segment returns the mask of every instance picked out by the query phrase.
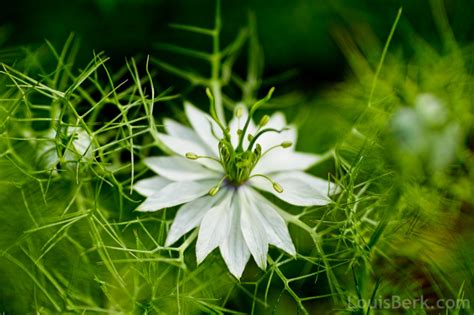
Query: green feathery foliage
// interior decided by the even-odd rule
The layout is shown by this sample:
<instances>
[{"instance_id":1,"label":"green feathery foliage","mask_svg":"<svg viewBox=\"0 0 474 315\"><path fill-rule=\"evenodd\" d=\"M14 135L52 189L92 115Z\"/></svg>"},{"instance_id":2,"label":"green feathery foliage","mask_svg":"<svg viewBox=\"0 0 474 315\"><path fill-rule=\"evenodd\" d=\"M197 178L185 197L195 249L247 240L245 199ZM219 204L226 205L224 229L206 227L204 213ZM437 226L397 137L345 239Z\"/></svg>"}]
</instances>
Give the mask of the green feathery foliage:
<instances>
[{"instance_id":1,"label":"green feathery foliage","mask_svg":"<svg viewBox=\"0 0 474 315\"><path fill-rule=\"evenodd\" d=\"M234 313L317 314L329 312L368 314L373 310L367 303L385 297L473 300L474 296L472 239L474 166L472 140L473 113L472 108L472 47L459 47L450 30L440 0L431 3L443 47L432 47L410 29L401 12L395 13L393 27L382 44L366 27L358 34L339 29L333 34L353 71L345 81L303 101L294 94L278 94L280 79L263 79L263 53L257 37L256 20L251 14L247 24L227 46L220 43L221 22L218 2L214 29L177 24L173 28L211 39L209 52L167 44L156 45L159 49L194 58L210 67L208 76L155 57L131 59L119 70L110 71L105 53L94 54L85 68L75 63L80 43L71 35L60 52L48 43L38 50L7 50L0 53L3 62L0 77L0 214L0 310L10 314L47 313L166 314ZM330 205L302 209L281 204L274 196L269 199L283 207L298 254L293 258L273 248L268 255L269 267L263 272L253 263L249 264L240 282L230 274L217 252L212 254L197 266L194 251L196 232L189 233L176 247L164 247L164 241L176 209L152 213L133 212L142 199L132 188L135 181L151 173L142 162L145 157L168 152L158 137L163 117L171 115L182 121L181 100L188 97L203 108L209 107L204 90L211 90L218 118L229 116L237 105L251 106L275 83L277 87L274 98L264 105L264 113L280 108L292 116L300 131L300 149L324 155L324 161L310 172L334 181L343 188ZM188 88L179 92L162 87L157 70L170 72L188 83ZM232 70L239 59L247 60L247 74L243 78ZM410 49L392 44L398 33L406 37ZM463 314L470 311L463 304L445 314ZM406 311L421 315L427 311L417 307ZM434 113L423 102L437 103ZM47 58L54 58L55 67L49 68ZM394 310L380 310L389 315Z\"/></svg>"}]
</instances>

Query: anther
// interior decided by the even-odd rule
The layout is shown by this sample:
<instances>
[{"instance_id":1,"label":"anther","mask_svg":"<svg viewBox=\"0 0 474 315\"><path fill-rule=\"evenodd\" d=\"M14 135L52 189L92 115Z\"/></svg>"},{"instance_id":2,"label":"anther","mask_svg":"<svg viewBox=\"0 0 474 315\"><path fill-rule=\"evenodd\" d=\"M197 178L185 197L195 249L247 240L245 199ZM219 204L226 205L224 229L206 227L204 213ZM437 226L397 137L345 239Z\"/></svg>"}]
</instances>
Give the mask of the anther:
<instances>
[{"instance_id":1,"label":"anther","mask_svg":"<svg viewBox=\"0 0 474 315\"><path fill-rule=\"evenodd\" d=\"M273 188L276 192L281 193L284 191L282 187L278 183L274 182L272 183L273 187Z\"/></svg>"},{"instance_id":2,"label":"anther","mask_svg":"<svg viewBox=\"0 0 474 315\"><path fill-rule=\"evenodd\" d=\"M185 157L191 160L195 160L205 158L203 159L208 159L216 161L216 162L220 163L222 162L218 159L210 156L204 156L198 155L192 152L189 152L185 154Z\"/></svg>"},{"instance_id":3,"label":"anther","mask_svg":"<svg viewBox=\"0 0 474 315\"><path fill-rule=\"evenodd\" d=\"M269 122L270 118L268 115L264 115L261 119L259 123L259 126L262 127L263 127Z\"/></svg>"},{"instance_id":4,"label":"anther","mask_svg":"<svg viewBox=\"0 0 474 315\"><path fill-rule=\"evenodd\" d=\"M225 176L221 178L217 184L208 191L208 194L213 197L218 193L222 184L226 178L228 176Z\"/></svg>"},{"instance_id":5,"label":"anther","mask_svg":"<svg viewBox=\"0 0 474 315\"><path fill-rule=\"evenodd\" d=\"M263 174L255 174L250 177L250 178L255 177L261 177L265 179L271 183L274 190L279 193L282 193L284 190L281 185L274 181L268 176Z\"/></svg>"},{"instance_id":6,"label":"anther","mask_svg":"<svg viewBox=\"0 0 474 315\"><path fill-rule=\"evenodd\" d=\"M237 118L241 118L243 114L243 110L242 106L239 106L235 108L235 115Z\"/></svg>"},{"instance_id":7,"label":"anther","mask_svg":"<svg viewBox=\"0 0 474 315\"><path fill-rule=\"evenodd\" d=\"M288 148L292 146L294 144L290 141L285 141L281 143L281 147L286 148Z\"/></svg>"},{"instance_id":8,"label":"anther","mask_svg":"<svg viewBox=\"0 0 474 315\"><path fill-rule=\"evenodd\" d=\"M191 160L196 160L200 157L194 153L190 152L189 152L185 154L186 158L187 158Z\"/></svg>"},{"instance_id":9,"label":"anther","mask_svg":"<svg viewBox=\"0 0 474 315\"><path fill-rule=\"evenodd\" d=\"M214 196L217 194L220 188L220 186L215 186L213 187L209 190L208 194L213 197Z\"/></svg>"}]
</instances>

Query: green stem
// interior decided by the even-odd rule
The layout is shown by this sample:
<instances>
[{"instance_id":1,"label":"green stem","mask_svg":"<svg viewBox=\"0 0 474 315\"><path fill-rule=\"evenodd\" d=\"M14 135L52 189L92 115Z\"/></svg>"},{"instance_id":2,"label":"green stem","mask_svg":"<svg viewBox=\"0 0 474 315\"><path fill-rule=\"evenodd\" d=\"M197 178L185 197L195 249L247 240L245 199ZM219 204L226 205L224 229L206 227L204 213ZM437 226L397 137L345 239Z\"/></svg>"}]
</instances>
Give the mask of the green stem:
<instances>
[{"instance_id":1,"label":"green stem","mask_svg":"<svg viewBox=\"0 0 474 315\"><path fill-rule=\"evenodd\" d=\"M221 58L220 49L220 42L221 20L221 0L216 0L215 26L213 36L213 53L211 57L211 66L212 70L211 85L210 87L214 96L215 100L216 112L219 119L221 121L225 124L225 119L221 86L220 75Z\"/></svg>"},{"instance_id":2,"label":"green stem","mask_svg":"<svg viewBox=\"0 0 474 315\"><path fill-rule=\"evenodd\" d=\"M251 150L257 139L265 133L270 132L275 132L280 133L286 130L288 130L288 128L278 129L271 128L267 128L267 129L262 130L255 135L255 136L249 144L248 149L246 150ZM281 144L277 145L280 146L280 145Z\"/></svg>"}]
</instances>

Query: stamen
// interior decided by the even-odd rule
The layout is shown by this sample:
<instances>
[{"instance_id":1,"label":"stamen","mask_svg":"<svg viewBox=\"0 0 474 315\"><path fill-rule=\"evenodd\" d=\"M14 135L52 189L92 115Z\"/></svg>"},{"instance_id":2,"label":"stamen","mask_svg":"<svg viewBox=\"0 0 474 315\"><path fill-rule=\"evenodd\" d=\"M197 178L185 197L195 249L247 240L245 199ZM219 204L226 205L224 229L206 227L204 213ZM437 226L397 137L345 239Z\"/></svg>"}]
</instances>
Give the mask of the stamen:
<instances>
[{"instance_id":1,"label":"stamen","mask_svg":"<svg viewBox=\"0 0 474 315\"><path fill-rule=\"evenodd\" d=\"M213 197L216 195L220 188L220 186L215 186L213 187L209 190L208 194Z\"/></svg>"},{"instance_id":2,"label":"stamen","mask_svg":"<svg viewBox=\"0 0 474 315\"><path fill-rule=\"evenodd\" d=\"M283 188L278 183L274 182L273 183L273 189L279 193L282 193L283 192Z\"/></svg>"},{"instance_id":3,"label":"stamen","mask_svg":"<svg viewBox=\"0 0 474 315\"><path fill-rule=\"evenodd\" d=\"M221 129L223 133L225 138L230 141L230 138L228 132L226 132L227 129L220 120L217 114L215 104L215 100L210 89L208 88L206 88L206 93L209 99L210 103L210 112L211 116L218 125L220 129Z\"/></svg>"},{"instance_id":4,"label":"stamen","mask_svg":"<svg viewBox=\"0 0 474 315\"><path fill-rule=\"evenodd\" d=\"M217 194L220 189L221 186L223 182L227 177L228 176L223 176L225 177L222 177L220 181L217 184L217 185L213 187L209 190L208 194L213 197Z\"/></svg>"},{"instance_id":5,"label":"stamen","mask_svg":"<svg viewBox=\"0 0 474 315\"><path fill-rule=\"evenodd\" d=\"M243 149L242 147L244 138L250 123L256 110L264 104L269 101L275 89L276 88L272 87L264 98L256 102L251 108L245 124L241 135L239 139L239 142L236 151L242 151Z\"/></svg>"},{"instance_id":6,"label":"stamen","mask_svg":"<svg viewBox=\"0 0 474 315\"><path fill-rule=\"evenodd\" d=\"M237 106L235 109L235 116L239 119L241 118L243 114L243 110L242 106Z\"/></svg>"},{"instance_id":7,"label":"stamen","mask_svg":"<svg viewBox=\"0 0 474 315\"><path fill-rule=\"evenodd\" d=\"M266 128L268 129L264 129L258 132L249 144L247 150L251 150L257 139L264 134L268 132L273 132L280 133L284 131L288 130L288 128L277 129L271 128Z\"/></svg>"},{"instance_id":8,"label":"stamen","mask_svg":"<svg viewBox=\"0 0 474 315\"><path fill-rule=\"evenodd\" d=\"M266 114L261 118L255 134L251 134L248 129L253 119L253 116L256 110L269 101L275 88L271 88L266 97L254 103L251 107L248 115L242 128L241 127L241 118L243 117L245 108L240 104L234 108L234 116L238 122L237 130L238 142L237 147L232 144L229 127L224 127L222 123L218 118L215 109L215 105L214 98L210 90L205 90L208 96L211 104L211 115L216 122L223 131L224 137L219 140L219 159L207 156L200 156L191 152L185 155L187 158L195 160L199 158L208 158L219 162L222 166L226 175L218 184L210 189L208 193L212 196L217 194L224 179L226 177L231 185L238 186L242 184L253 176L252 172L262 155L262 147L255 141L262 135L268 132L275 132L280 133L288 128L279 130L271 128L263 129L270 121L270 117ZM264 177L271 182L274 190L280 193L284 191L280 184L274 182L268 177L264 175L255 175ZM286 148L293 144L287 140L278 146ZM249 141L246 149L242 148L245 139Z\"/></svg>"},{"instance_id":9,"label":"stamen","mask_svg":"<svg viewBox=\"0 0 474 315\"><path fill-rule=\"evenodd\" d=\"M191 160L195 160L199 158L199 156L194 153L190 152L189 152L185 154L186 158L190 159Z\"/></svg>"},{"instance_id":10,"label":"stamen","mask_svg":"<svg viewBox=\"0 0 474 315\"><path fill-rule=\"evenodd\" d=\"M270 118L268 115L264 115L261 119L259 123L259 126L260 128L263 127L269 122Z\"/></svg>"},{"instance_id":11,"label":"stamen","mask_svg":"<svg viewBox=\"0 0 474 315\"><path fill-rule=\"evenodd\" d=\"M285 149L290 147L294 144L290 141L285 141L281 143L281 144L273 146L269 148L265 151L263 152L262 156L263 156L270 152L272 150L281 147Z\"/></svg>"},{"instance_id":12,"label":"stamen","mask_svg":"<svg viewBox=\"0 0 474 315\"><path fill-rule=\"evenodd\" d=\"M255 177L261 177L267 180L271 183L273 188L276 192L281 193L284 191L283 187L279 184L271 179L269 176L262 174L255 174L250 177L250 178Z\"/></svg>"},{"instance_id":13,"label":"stamen","mask_svg":"<svg viewBox=\"0 0 474 315\"><path fill-rule=\"evenodd\" d=\"M235 117L237 117L237 123L238 121L237 127L239 131L241 128L241 119L243 115L244 108L245 107L241 105L237 105L234 110ZM230 128L229 129L230 131Z\"/></svg>"},{"instance_id":14,"label":"stamen","mask_svg":"<svg viewBox=\"0 0 474 315\"><path fill-rule=\"evenodd\" d=\"M202 158L210 159L218 162L221 163L221 160L218 159L210 156L204 156L198 155L192 152L189 152L185 154L185 157L191 160L196 160Z\"/></svg>"}]
</instances>

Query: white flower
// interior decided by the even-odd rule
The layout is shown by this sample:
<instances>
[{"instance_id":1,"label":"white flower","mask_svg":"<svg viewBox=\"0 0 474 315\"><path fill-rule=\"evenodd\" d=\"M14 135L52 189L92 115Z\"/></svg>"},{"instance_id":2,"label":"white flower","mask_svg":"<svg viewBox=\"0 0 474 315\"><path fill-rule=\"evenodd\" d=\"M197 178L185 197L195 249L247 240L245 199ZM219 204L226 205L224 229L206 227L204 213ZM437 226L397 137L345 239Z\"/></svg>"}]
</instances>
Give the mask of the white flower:
<instances>
[{"instance_id":1,"label":"white flower","mask_svg":"<svg viewBox=\"0 0 474 315\"><path fill-rule=\"evenodd\" d=\"M296 254L286 223L280 214L281 210L261 195L259 191L267 192L292 205L303 206L324 205L331 201L327 195L335 192L336 186L326 180L302 172L320 160L318 155L296 152L293 147L297 137L295 126L286 127L285 116L279 113L264 117L259 125L255 124L245 109L240 107L226 129L219 122L187 102L184 109L192 129L169 119L165 119L164 124L167 134L160 134L161 141L174 152L175 156L145 158L145 164L159 175L139 181L133 188L147 198L136 210L143 211L153 211L184 204L178 211L166 239L166 246L173 244L186 233L197 227L199 231L196 247L197 262L201 263L210 252L219 247L221 254L231 273L236 277L240 277L251 255L260 268L266 269L268 246L273 245L292 255Z\"/></svg>"},{"instance_id":2,"label":"white flower","mask_svg":"<svg viewBox=\"0 0 474 315\"><path fill-rule=\"evenodd\" d=\"M37 143L37 157L39 165L49 170L53 170L60 162L71 165L82 160L91 160L93 157L93 152L94 146L90 136L82 127L70 127L65 130L60 132L53 129L47 130L44 136L44 140Z\"/></svg>"}]
</instances>

